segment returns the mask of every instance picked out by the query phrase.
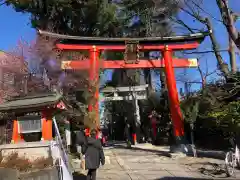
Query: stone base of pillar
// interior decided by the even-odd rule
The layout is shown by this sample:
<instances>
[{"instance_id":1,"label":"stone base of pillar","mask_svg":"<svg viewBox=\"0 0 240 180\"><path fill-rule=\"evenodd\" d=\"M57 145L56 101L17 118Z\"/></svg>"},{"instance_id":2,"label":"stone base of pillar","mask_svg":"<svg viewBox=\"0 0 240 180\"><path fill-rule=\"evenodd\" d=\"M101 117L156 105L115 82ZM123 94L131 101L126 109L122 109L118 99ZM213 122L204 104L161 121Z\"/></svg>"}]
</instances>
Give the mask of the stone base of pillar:
<instances>
[{"instance_id":1,"label":"stone base of pillar","mask_svg":"<svg viewBox=\"0 0 240 180\"><path fill-rule=\"evenodd\" d=\"M187 154L188 151L186 145L184 144L179 144L177 145L171 145L170 148L170 153L182 153Z\"/></svg>"},{"instance_id":2,"label":"stone base of pillar","mask_svg":"<svg viewBox=\"0 0 240 180\"><path fill-rule=\"evenodd\" d=\"M175 140L175 144L170 146L170 153L182 153L187 154L188 152L187 145L186 147L187 141L186 143L185 137L176 137Z\"/></svg>"}]
</instances>

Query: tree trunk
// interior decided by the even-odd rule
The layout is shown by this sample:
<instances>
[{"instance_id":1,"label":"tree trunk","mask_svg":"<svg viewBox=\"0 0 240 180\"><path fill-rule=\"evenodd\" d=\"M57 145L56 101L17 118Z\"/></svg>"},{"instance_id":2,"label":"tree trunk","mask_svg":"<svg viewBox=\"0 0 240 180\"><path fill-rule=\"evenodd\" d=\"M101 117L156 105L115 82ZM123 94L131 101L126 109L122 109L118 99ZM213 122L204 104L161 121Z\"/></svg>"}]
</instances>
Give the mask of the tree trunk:
<instances>
[{"instance_id":1,"label":"tree trunk","mask_svg":"<svg viewBox=\"0 0 240 180\"><path fill-rule=\"evenodd\" d=\"M148 69L144 69L144 77L146 84L150 85L149 86L149 91L153 89L152 85L152 81L151 72L150 68Z\"/></svg>"},{"instance_id":2,"label":"tree trunk","mask_svg":"<svg viewBox=\"0 0 240 180\"><path fill-rule=\"evenodd\" d=\"M191 136L192 146L191 144L192 148L192 149L194 157L197 157L197 152L194 142L194 133L192 128L191 130Z\"/></svg>"},{"instance_id":3,"label":"tree trunk","mask_svg":"<svg viewBox=\"0 0 240 180\"><path fill-rule=\"evenodd\" d=\"M148 84L148 93L147 91L148 95L153 91L152 82L151 70L152 69L148 68L143 70L144 74L145 83ZM144 59L149 59L149 52L144 52Z\"/></svg>"},{"instance_id":4,"label":"tree trunk","mask_svg":"<svg viewBox=\"0 0 240 180\"><path fill-rule=\"evenodd\" d=\"M170 115L169 117L170 112L169 107L169 101L168 96L166 83L166 79L164 69L161 69L160 74L161 90L161 96L160 103L163 107L163 111L161 113L161 122L162 124L166 124L166 127L168 123L171 122ZM166 131L166 133L168 140L169 143L172 143L172 134L173 136L172 131L168 131L168 134Z\"/></svg>"},{"instance_id":5,"label":"tree trunk","mask_svg":"<svg viewBox=\"0 0 240 180\"><path fill-rule=\"evenodd\" d=\"M207 80L205 75L204 77L204 75L200 67L201 66L198 66L198 70L200 74L201 78L202 83L201 81L202 87L202 89L206 89L205 88L207 84Z\"/></svg>"},{"instance_id":6,"label":"tree trunk","mask_svg":"<svg viewBox=\"0 0 240 180\"><path fill-rule=\"evenodd\" d=\"M162 113L168 113L168 99L167 92L166 79L164 69L161 69L160 74L161 91L161 98L160 102L163 106L164 108L164 112ZM163 115L164 118L165 116L165 114L161 114Z\"/></svg>"},{"instance_id":7,"label":"tree trunk","mask_svg":"<svg viewBox=\"0 0 240 180\"><path fill-rule=\"evenodd\" d=\"M161 69L160 72L160 79L161 87L161 91L166 91L167 90L166 83L166 79L164 69Z\"/></svg>"},{"instance_id":8,"label":"tree trunk","mask_svg":"<svg viewBox=\"0 0 240 180\"><path fill-rule=\"evenodd\" d=\"M28 77L24 77L23 82L23 87L24 95L28 95L28 85L29 77L27 76Z\"/></svg>"},{"instance_id":9,"label":"tree trunk","mask_svg":"<svg viewBox=\"0 0 240 180\"><path fill-rule=\"evenodd\" d=\"M212 25L209 19L207 18L205 19L206 25L209 31L213 31L212 32L210 35L210 37L212 44L213 49L217 60L220 71L222 72L225 78L227 78L229 74L229 71L228 66L224 61L221 55L220 54L220 50L214 33Z\"/></svg>"},{"instance_id":10,"label":"tree trunk","mask_svg":"<svg viewBox=\"0 0 240 180\"><path fill-rule=\"evenodd\" d=\"M235 51L235 44L231 37L229 37L229 48L228 52L229 50L229 54L231 69L231 71L234 75L237 71L236 56Z\"/></svg>"},{"instance_id":11,"label":"tree trunk","mask_svg":"<svg viewBox=\"0 0 240 180\"><path fill-rule=\"evenodd\" d=\"M216 2L217 4L222 17L223 23L225 26L229 34L229 35L240 51L240 34L236 28L235 24L236 18L240 15L237 15L231 12L230 9L228 5L228 0L216 0Z\"/></svg>"}]
</instances>

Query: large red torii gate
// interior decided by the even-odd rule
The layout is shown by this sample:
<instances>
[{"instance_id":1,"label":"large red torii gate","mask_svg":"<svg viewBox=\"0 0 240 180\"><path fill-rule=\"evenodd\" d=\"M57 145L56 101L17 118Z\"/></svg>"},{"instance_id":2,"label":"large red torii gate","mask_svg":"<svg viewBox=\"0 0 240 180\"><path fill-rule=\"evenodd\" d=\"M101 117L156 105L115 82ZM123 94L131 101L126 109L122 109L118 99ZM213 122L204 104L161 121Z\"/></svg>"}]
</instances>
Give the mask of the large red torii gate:
<instances>
[{"instance_id":1,"label":"large red torii gate","mask_svg":"<svg viewBox=\"0 0 240 180\"><path fill-rule=\"evenodd\" d=\"M172 57L172 51L189 50L197 48L199 45L209 33L208 32L192 34L184 36L162 37L131 38L112 38L90 37L84 37L63 35L39 30L40 34L51 37L60 39L56 45L58 49L62 50L89 51L89 59L76 61L62 61L61 69L73 69L78 70L85 69L89 69L89 77L90 81L98 81L99 77L99 60L100 52L105 50L120 51L125 51L126 53L125 60L103 60L100 68L107 69L115 69L120 68L124 69L149 68L165 68L167 86L170 103L170 108L175 136L179 139L184 136L183 118L181 113L175 76L174 72L174 68L186 68L197 67L198 65L197 59L178 59ZM138 57L138 51L161 51L163 58L152 60L146 59L140 60ZM89 105L89 111L94 111L98 112L98 102L95 106ZM94 98L99 98L99 91L97 91Z\"/></svg>"}]
</instances>

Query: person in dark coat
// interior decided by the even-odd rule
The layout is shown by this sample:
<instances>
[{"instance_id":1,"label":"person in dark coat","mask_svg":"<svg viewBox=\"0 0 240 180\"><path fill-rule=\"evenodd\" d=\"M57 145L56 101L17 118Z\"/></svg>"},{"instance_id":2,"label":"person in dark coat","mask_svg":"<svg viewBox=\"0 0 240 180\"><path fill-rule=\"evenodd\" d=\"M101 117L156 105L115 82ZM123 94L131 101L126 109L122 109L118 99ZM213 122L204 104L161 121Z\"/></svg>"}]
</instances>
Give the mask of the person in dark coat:
<instances>
[{"instance_id":1,"label":"person in dark coat","mask_svg":"<svg viewBox=\"0 0 240 180\"><path fill-rule=\"evenodd\" d=\"M101 142L97 139L96 138L97 133L96 130L92 130L90 133L90 137L87 138L87 142L84 146L83 144L83 153L85 156L85 165L87 170L88 168L87 180L96 180L96 172L100 165L100 161L103 166L105 163L105 158Z\"/></svg>"},{"instance_id":2,"label":"person in dark coat","mask_svg":"<svg viewBox=\"0 0 240 180\"><path fill-rule=\"evenodd\" d=\"M76 136L76 144L81 145L79 146L84 146L82 145L86 143L86 138L85 134L84 129L81 128L80 131L77 131Z\"/></svg>"},{"instance_id":3,"label":"person in dark coat","mask_svg":"<svg viewBox=\"0 0 240 180\"><path fill-rule=\"evenodd\" d=\"M85 133L83 128L81 128L79 132L78 130L76 133L76 142L78 153L80 153L80 157L82 152L83 155L82 151L82 148L85 143L86 145L86 140L87 142L86 138Z\"/></svg>"}]
</instances>

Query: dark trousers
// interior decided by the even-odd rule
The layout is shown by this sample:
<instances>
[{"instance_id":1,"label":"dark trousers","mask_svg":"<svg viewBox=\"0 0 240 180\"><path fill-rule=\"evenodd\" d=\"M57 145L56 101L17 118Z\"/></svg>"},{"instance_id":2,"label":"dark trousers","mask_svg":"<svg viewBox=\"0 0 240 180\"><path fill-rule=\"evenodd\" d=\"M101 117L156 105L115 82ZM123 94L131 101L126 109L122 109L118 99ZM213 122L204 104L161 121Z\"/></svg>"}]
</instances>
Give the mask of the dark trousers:
<instances>
[{"instance_id":1,"label":"dark trousers","mask_svg":"<svg viewBox=\"0 0 240 180\"><path fill-rule=\"evenodd\" d=\"M90 169L88 170L87 179L85 180L96 180L96 174L97 170L95 169Z\"/></svg>"}]
</instances>

